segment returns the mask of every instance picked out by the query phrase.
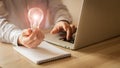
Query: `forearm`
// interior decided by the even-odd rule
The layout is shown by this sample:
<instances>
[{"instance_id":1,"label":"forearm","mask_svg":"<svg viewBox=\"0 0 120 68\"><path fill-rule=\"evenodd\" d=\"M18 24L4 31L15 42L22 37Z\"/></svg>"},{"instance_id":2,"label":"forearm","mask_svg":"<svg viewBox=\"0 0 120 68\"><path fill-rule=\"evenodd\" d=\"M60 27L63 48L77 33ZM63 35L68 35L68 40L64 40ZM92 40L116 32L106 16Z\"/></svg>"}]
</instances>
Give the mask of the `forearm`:
<instances>
[{"instance_id":1,"label":"forearm","mask_svg":"<svg viewBox=\"0 0 120 68\"><path fill-rule=\"evenodd\" d=\"M21 30L14 25L9 23L7 23L9 22L5 20L7 19L1 18L0 21L0 41L8 43L12 43L13 45L17 45L17 40L20 34L21 34Z\"/></svg>"}]
</instances>

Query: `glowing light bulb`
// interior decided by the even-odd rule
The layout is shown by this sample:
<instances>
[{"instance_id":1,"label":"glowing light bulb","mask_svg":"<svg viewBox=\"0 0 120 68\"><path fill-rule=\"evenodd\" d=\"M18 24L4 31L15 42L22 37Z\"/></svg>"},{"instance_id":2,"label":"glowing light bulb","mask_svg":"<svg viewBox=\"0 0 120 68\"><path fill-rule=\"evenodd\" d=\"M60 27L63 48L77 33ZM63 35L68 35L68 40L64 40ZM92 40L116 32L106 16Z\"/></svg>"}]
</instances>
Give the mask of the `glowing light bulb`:
<instances>
[{"instance_id":1,"label":"glowing light bulb","mask_svg":"<svg viewBox=\"0 0 120 68\"><path fill-rule=\"evenodd\" d=\"M31 8L28 12L28 17L30 24L31 28L39 28L39 24L40 25L42 21L44 16L43 11L39 8Z\"/></svg>"}]
</instances>

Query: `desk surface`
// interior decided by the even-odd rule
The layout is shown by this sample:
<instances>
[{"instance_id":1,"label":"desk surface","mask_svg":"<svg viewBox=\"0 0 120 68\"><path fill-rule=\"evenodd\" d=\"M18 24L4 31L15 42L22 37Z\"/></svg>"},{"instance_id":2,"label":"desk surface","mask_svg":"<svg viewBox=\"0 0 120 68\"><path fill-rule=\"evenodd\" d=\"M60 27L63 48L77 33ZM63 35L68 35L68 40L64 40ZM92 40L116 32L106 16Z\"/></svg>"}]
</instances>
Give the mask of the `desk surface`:
<instances>
[{"instance_id":1,"label":"desk surface","mask_svg":"<svg viewBox=\"0 0 120 68\"><path fill-rule=\"evenodd\" d=\"M107 40L107 41L92 45L93 46L89 46L85 48L84 48L74 51L73 51L59 47L60 48L65 50L71 52L72 56L73 57L67 58L66 58L50 62L38 65L37 65L33 63L23 56L21 55L13 49L11 44L6 44L0 43L0 67L5 68L120 68L120 37L116 38L110 40Z\"/></svg>"}]
</instances>

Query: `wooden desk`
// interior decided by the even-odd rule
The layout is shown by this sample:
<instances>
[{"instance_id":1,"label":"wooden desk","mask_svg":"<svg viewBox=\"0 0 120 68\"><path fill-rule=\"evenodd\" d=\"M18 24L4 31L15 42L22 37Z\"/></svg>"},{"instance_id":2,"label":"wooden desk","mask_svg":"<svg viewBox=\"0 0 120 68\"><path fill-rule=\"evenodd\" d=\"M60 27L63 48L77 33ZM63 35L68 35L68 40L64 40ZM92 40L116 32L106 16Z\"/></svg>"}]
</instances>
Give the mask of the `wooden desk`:
<instances>
[{"instance_id":1,"label":"wooden desk","mask_svg":"<svg viewBox=\"0 0 120 68\"><path fill-rule=\"evenodd\" d=\"M120 68L120 37L116 38L103 42L97 44L84 48L80 49L76 51L72 51L67 49L61 48L67 51L71 52L72 56L73 57L62 59L55 61L50 62L39 65L37 65L33 63L26 58L21 55L18 53L13 49L11 44L6 44L0 43L0 66L3 68Z\"/></svg>"}]
</instances>

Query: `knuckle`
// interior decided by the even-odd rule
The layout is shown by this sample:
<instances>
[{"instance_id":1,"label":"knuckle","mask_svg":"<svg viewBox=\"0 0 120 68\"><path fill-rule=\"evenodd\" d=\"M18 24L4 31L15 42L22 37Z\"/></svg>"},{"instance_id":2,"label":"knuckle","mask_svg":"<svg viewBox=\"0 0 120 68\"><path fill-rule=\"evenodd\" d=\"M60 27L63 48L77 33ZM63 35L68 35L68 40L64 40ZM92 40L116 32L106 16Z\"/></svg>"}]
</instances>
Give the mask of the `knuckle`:
<instances>
[{"instance_id":1,"label":"knuckle","mask_svg":"<svg viewBox=\"0 0 120 68\"><path fill-rule=\"evenodd\" d=\"M71 28L73 28L74 30L75 26L76 25L71 24L71 26L70 24Z\"/></svg>"}]
</instances>

